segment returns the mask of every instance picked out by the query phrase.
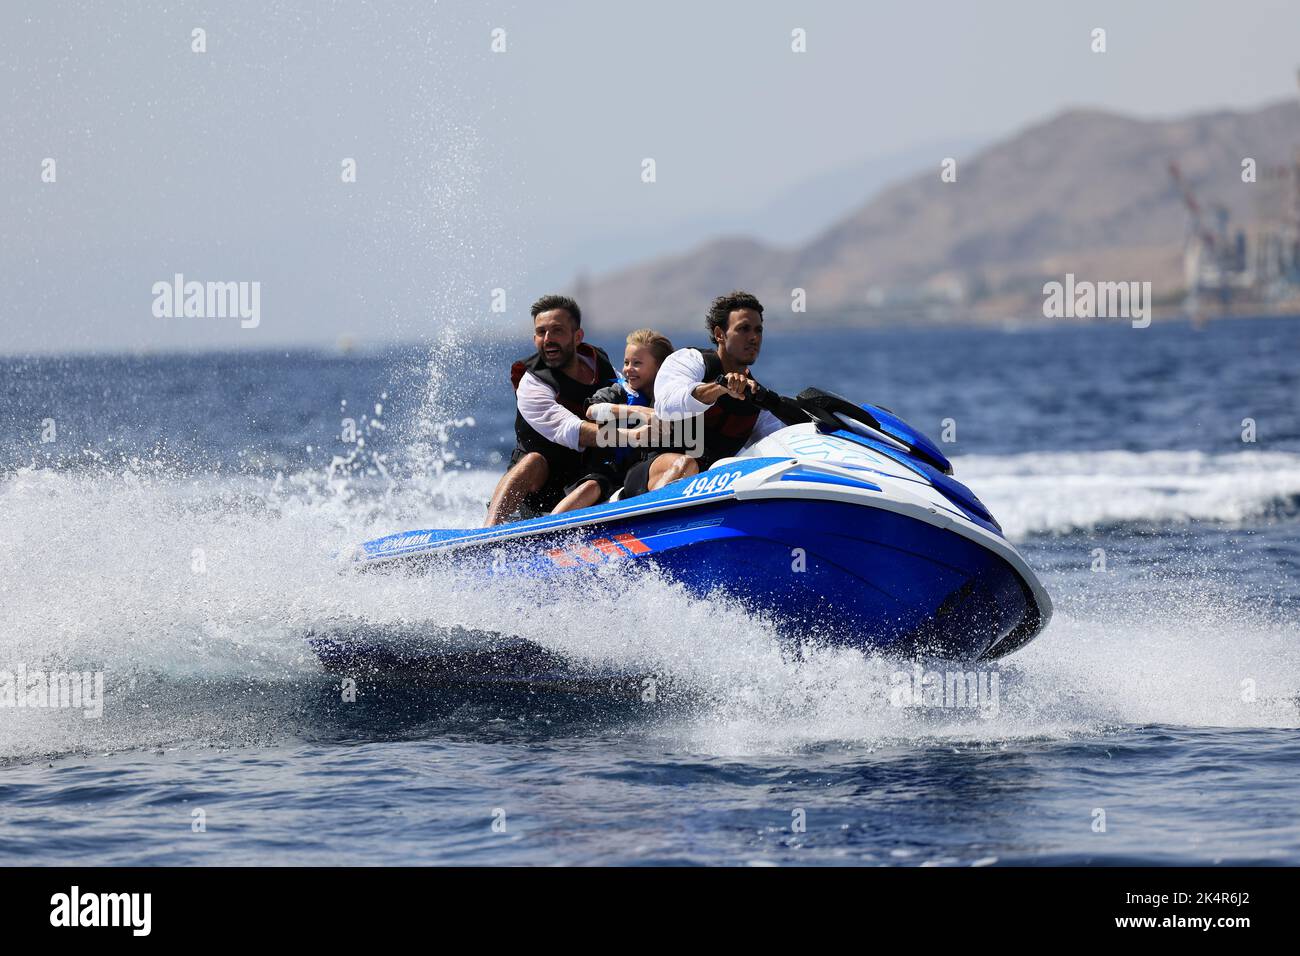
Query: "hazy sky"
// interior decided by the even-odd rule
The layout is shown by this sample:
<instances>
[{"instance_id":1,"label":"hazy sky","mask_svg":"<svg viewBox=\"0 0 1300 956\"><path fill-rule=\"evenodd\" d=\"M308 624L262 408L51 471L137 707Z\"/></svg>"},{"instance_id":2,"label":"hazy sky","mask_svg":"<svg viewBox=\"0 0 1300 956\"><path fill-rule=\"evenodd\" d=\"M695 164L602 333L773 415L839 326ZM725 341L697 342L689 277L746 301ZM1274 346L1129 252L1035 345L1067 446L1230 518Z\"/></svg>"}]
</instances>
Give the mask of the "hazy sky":
<instances>
[{"instance_id":1,"label":"hazy sky","mask_svg":"<svg viewBox=\"0 0 1300 956\"><path fill-rule=\"evenodd\" d=\"M737 231L800 239L861 204L888 174L939 160L949 144L986 143L1069 106L1088 105L1152 117L1258 105L1296 94L1300 3L1279 0L1051 3L1037 2L659 2L168 3L6 3L0 9L0 352L327 345L348 334L362 345L435 335L450 326L469 332L526 326L527 303L582 268L600 270ZM152 286L180 272L188 279L260 282L259 324L245 329L237 318L155 317ZM1092 28L1107 29L1107 53L1089 50ZM491 313L491 289L506 289L507 314ZM790 51L794 28L806 29L807 53ZM343 159L357 160L357 182L341 182ZM641 182L641 162L655 159L657 182ZM206 53L190 50L195 27L206 29ZM44 159L55 159L55 182L42 182ZM505 52L491 51L495 29L504 30Z\"/></svg>"}]
</instances>

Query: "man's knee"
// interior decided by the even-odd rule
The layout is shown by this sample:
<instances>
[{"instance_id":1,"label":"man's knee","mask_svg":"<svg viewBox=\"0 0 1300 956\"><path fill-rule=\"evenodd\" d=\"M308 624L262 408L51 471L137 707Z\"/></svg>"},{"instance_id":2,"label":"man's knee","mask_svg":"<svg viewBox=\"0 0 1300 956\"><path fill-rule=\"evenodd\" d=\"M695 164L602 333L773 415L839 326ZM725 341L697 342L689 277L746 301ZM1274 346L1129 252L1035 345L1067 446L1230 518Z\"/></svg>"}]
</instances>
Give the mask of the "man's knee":
<instances>
[{"instance_id":1,"label":"man's knee","mask_svg":"<svg viewBox=\"0 0 1300 956\"><path fill-rule=\"evenodd\" d=\"M698 463L696 459L686 455L678 454L666 454L656 458L649 472L649 490L656 490L664 485L688 476L698 473Z\"/></svg>"},{"instance_id":2,"label":"man's knee","mask_svg":"<svg viewBox=\"0 0 1300 956\"><path fill-rule=\"evenodd\" d=\"M698 473L698 460L682 453L665 457L660 474L670 475L676 478Z\"/></svg>"},{"instance_id":3,"label":"man's knee","mask_svg":"<svg viewBox=\"0 0 1300 956\"><path fill-rule=\"evenodd\" d=\"M511 475L531 491L539 490L547 482L549 475L549 466L544 456L536 452L530 452L522 456L511 469Z\"/></svg>"}]
</instances>

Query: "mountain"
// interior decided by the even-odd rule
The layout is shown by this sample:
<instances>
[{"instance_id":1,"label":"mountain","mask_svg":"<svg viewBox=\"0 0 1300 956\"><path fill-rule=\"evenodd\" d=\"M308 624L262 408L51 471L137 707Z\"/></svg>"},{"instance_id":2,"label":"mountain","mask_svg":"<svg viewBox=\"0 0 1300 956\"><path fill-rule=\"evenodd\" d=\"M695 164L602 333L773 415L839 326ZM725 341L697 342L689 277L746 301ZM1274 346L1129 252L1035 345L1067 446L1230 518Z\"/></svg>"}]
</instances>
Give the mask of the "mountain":
<instances>
[{"instance_id":1,"label":"mountain","mask_svg":"<svg viewBox=\"0 0 1300 956\"><path fill-rule=\"evenodd\" d=\"M759 241L790 244L807 240L843 217L844 196L866 196L914 174L934 156L965 155L983 142L966 136L940 140L842 165L801 181L743 209L713 209L700 212L684 220L637 228L595 229L579 243L560 250L537 268L537 277L545 286L578 272L589 273L609 272L677 249L703 235L717 231L721 222L728 231L746 234Z\"/></svg>"},{"instance_id":2,"label":"mountain","mask_svg":"<svg viewBox=\"0 0 1300 956\"><path fill-rule=\"evenodd\" d=\"M766 303L769 317L797 325L829 320L863 323L945 317L1000 319L1041 315L1043 283L1070 273L1094 281L1151 281L1156 303L1180 301L1184 288L1183 251L1189 228L1189 214L1168 170L1174 160L1204 209L1203 225L1213 228L1212 206L1220 203L1227 211L1229 232L1250 227L1278 198L1265 181L1264 168L1291 164L1300 140L1300 104L1289 101L1248 112L1221 111L1172 120L1144 120L1096 110L1070 109L957 161L956 182L942 182L938 154L932 168L884 189L854 208L862 197L844 195L848 214L805 243L784 247L742 237L719 238L677 255L662 257L596 278L584 290L583 310L610 327L652 325L668 331L699 328L710 298L736 287L753 291ZM1242 182L1242 159L1256 159L1260 182ZM807 313L791 313L792 289L806 291Z\"/></svg>"}]
</instances>

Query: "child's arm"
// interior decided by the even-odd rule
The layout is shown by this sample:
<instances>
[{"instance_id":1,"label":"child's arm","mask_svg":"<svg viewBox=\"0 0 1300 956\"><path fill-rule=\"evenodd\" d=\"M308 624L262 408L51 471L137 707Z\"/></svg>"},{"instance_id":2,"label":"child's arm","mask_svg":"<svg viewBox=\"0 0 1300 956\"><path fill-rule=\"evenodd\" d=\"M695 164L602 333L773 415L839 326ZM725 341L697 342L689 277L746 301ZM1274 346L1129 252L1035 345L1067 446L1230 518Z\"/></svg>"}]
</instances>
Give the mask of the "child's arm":
<instances>
[{"instance_id":1,"label":"child's arm","mask_svg":"<svg viewBox=\"0 0 1300 956\"><path fill-rule=\"evenodd\" d=\"M625 404L627 393L621 385L617 383L596 391L588 400L585 416L589 421L604 422L618 419L645 422L651 419L650 409L639 406L630 406Z\"/></svg>"}]
</instances>

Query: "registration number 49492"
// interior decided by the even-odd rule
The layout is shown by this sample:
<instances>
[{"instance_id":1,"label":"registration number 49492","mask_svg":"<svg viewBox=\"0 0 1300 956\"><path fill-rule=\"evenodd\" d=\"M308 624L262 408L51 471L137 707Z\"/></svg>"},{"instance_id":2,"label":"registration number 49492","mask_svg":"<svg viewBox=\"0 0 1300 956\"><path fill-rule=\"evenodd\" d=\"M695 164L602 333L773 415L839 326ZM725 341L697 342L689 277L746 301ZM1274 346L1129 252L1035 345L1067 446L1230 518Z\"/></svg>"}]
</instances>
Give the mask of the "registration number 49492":
<instances>
[{"instance_id":1,"label":"registration number 49492","mask_svg":"<svg viewBox=\"0 0 1300 956\"><path fill-rule=\"evenodd\" d=\"M699 475L694 479L683 489L682 497L689 497L721 491L726 489L744 472L738 471Z\"/></svg>"}]
</instances>

